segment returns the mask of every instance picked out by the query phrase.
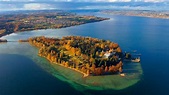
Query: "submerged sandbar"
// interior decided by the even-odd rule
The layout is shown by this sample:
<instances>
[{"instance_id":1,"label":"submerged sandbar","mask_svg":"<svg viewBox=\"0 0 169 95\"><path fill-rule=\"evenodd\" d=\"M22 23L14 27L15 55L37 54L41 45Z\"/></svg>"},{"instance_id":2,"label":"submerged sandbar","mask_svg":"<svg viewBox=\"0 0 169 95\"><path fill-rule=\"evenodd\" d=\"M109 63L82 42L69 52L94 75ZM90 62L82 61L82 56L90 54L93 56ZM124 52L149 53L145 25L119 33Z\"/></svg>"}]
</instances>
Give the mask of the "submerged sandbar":
<instances>
[{"instance_id":1,"label":"submerged sandbar","mask_svg":"<svg viewBox=\"0 0 169 95\"><path fill-rule=\"evenodd\" d=\"M96 76L89 76L84 78L82 74L73 70L72 70L56 64L51 64L48 60L37 55L38 51L39 50L35 47L33 47L27 43L22 43L14 42L10 43L10 42L8 43L2 43L0 46L1 50L0 53L10 54L17 54L26 56L31 59L39 66L57 78L68 83L73 87L78 90L85 90L89 89L98 90L109 90L107 89L116 90L121 90L132 86L138 83L141 79L143 73L142 68L140 63L123 63L123 72L127 75L124 77L119 76L121 75L116 74L112 75Z\"/></svg>"}]
</instances>

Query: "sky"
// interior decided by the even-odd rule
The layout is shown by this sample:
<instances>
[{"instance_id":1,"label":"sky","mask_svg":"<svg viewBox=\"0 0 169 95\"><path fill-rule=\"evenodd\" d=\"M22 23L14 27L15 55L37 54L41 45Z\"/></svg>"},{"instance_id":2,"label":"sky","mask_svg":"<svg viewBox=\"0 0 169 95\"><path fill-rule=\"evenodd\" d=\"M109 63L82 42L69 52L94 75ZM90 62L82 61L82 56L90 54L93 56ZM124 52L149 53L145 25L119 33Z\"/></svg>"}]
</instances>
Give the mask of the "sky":
<instances>
[{"instance_id":1,"label":"sky","mask_svg":"<svg viewBox=\"0 0 169 95\"><path fill-rule=\"evenodd\" d=\"M130 9L147 10L169 10L169 0L0 0L0 11L4 11L19 10L41 10L58 9L68 10L73 9L71 10L76 9Z\"/></svg>"}]
</instances>

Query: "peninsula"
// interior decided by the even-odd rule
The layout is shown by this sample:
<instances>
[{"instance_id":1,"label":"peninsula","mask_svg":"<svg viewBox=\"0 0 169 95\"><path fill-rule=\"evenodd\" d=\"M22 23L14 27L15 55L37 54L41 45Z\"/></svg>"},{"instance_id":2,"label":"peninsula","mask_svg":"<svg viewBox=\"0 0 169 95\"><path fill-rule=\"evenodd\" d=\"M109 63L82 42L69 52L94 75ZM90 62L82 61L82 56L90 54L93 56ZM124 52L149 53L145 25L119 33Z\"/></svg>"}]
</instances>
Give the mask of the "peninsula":
<instances>
[{"instance_id":1,"label":"peninsula","mask_svg":"<svg viewBox=\"0 0 169 95\"><path fill-rule=\"evenodd\" d=\"M28 12L30 11L23 12L8 14L1 14L0 17L0 37L2 37L2 36L16 32L28 31L30 30L47 29L54 29L67 27L84 24L87 23L97 22L100 21L107 20L110 18L104 18L92 16L77 15L73 13L71 13L60 11L38 11Z\"/></svg>"},{"instance_id":2,"label":"peninsula","mask_svg":"<svg viewBox=\"0 0 169 95\"><path fill-rule=\"evenodd\" d=\"M67 36L60 39L58 38L47 38L43 36L39 37L29 38L28 40L30 44L39 48L39 52L38 55L45 58L51 62L65 67L76 71L81 73L85 76L84 77L88 76L105 75L114 74L120 72L122 72L123 63L122 62L122 52L118 44L107 40L105 40L94 38L89 37L73 36Z\"/></svg>"}]
</instances>

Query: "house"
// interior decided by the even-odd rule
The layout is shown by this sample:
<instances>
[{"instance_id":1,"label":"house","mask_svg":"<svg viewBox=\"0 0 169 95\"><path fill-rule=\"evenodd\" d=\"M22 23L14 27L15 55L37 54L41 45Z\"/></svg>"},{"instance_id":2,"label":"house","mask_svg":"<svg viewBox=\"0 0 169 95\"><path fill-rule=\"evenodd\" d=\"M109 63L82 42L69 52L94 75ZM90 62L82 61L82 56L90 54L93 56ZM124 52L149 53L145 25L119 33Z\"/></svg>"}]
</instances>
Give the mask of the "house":
<instances>
[{"instance_id":1,"label":"house","mask_svg":"<svg viewBox=\"0 0 169 95\"><path fill-rule=\"evenodd\" d=\"M104 54L104 58L110 58L108 57L112 54L108 52L107 52Z\"/></svg>"},{"instance_id":2,"label":"house","mask_svg":"<svg viewBox=\"0 0 169 95\"><path fill-rule=\"evenodd\" d=\"M116 54L116 52L107 52L104 54L104 58L109 58L111 56Z\"/></svg>"}]
</instances>

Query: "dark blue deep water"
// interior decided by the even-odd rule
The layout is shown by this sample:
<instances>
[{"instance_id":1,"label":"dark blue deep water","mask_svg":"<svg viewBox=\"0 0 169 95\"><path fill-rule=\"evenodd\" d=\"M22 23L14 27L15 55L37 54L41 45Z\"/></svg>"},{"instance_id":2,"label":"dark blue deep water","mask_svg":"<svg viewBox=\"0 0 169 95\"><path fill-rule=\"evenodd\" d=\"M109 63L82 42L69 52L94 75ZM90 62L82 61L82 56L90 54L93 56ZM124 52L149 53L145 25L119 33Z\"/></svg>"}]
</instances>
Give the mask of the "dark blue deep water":
<instances>
[{"instance_id":1,"label":"dark blue deep water","mask_svg":"<svg viewBox=\"0 0 169 95\"><path fill-rule=\"evenodd\" d=\"M50 30L45 30L26 32L10 35L3 38L10 40L15 40L23 38L27 38L33 36L38 36L43 35L51 37L59 37L69 35L89 36L113 41L118 43L121 47L123 51L129 51L136 50L142 54L141 59L141 63L143 71L143 76L140 82L133 86L123 90L115 91L111 90L103 91L87 90L80 92L71 87L68 83L59 80L43 70L35 64L29 59L25 57L17 55L1 54L0 57L0 95L62 95L82 95L82 93L87 93L93 95L169 95L169 20L163 19L152 18L138 17L120 16L116 16L100 14L92 14L94 15L111 18L110 20L88 24L72 27L62 29Z\"/></svg>"},{"instance_id":2,"label":"dark blue deep water","mask_svg":"<svg viewBox=\"0 0 169 95\"><path fill-rule=\"evenodd\" d=\"M69 89L69 93L72 93L72 95L80 94L80 92L76 91L67 84L57 79L40 68L32 61L26 57L18 55L10 54L0 54L0 95L62 95L60 94L64 95L69 94L64 90Z\"/></svg>"}]
</instances>

